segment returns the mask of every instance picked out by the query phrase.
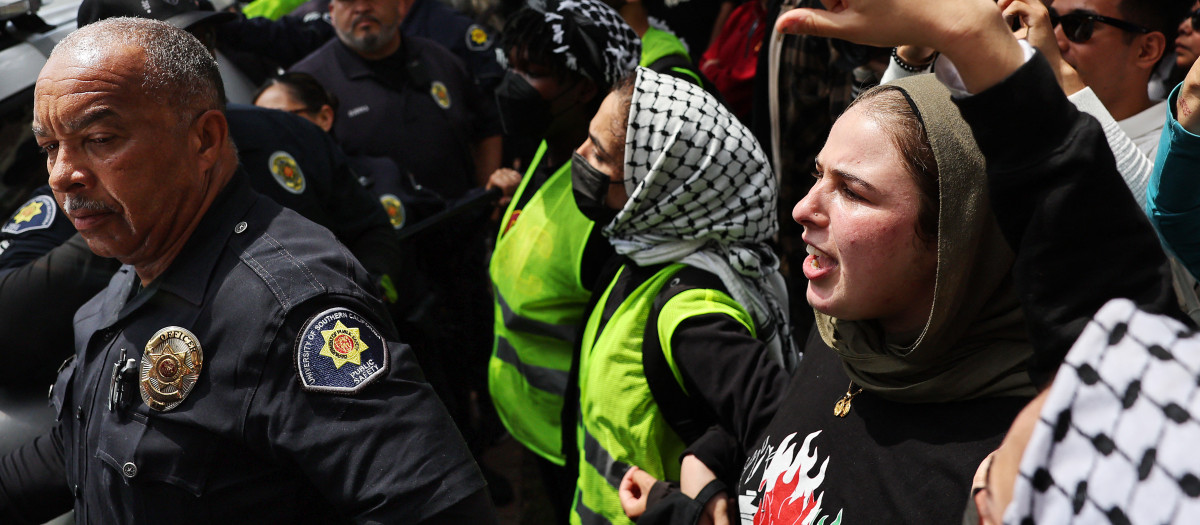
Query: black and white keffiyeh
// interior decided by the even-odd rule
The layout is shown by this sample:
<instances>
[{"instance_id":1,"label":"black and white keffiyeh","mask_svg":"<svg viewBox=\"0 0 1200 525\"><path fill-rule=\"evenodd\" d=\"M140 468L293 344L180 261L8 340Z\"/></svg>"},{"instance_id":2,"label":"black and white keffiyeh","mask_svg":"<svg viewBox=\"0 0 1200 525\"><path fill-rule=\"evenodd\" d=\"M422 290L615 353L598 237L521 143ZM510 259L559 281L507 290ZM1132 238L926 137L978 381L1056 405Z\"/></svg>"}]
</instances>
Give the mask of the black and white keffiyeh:
<instances>
[{"instance_id":1,"label":"black and white keffiyeh","mask_svg":"<svg viewBox=\"0 0 1200 525\"><path fill-rule=\"evenodd\" d=\"M529 0L528 7L543 14L553 33L553 52L563 55L568 68L609 87L614 84L637 66L641 55L641 40L633 30L613 8L597 0ZM503 67L507 67L507 58L501 50L497 49L497 57Z\"/></svg>"},{"instance_id":2,"label":"black and white keffiyeh","mask_svg":"<svg viewBox=\"0 0 1200 525\"><path fill-rule=\"evenodd\" d=\"M773 358L791 371L800 356L791 336L787 308L787 293L776 256L766 243L777 231L777 184L763 151L749 130L720 103L695 84L638 67L630 108L625 154L625 187L630 199L603 231L617 252L644 266L678 261L710 272L719 277L733 298L749 310Z\"/></svg>"},{"instance_id":3,"label":"black and white keffiyeh","mask_svg":"<svg viewBox=\"0 0 1200 525\"><path fill-rule=\"evenodd\" d=\"M1094 523L1155 524L1200 522L1200 437L1200 337L1174 319L1141 311L1128 299L1112 300L1097 313L1069 352L1054 381L1022 458L1012 501L1005 512L1004 523L1012 525L1031 523Z\"/></svg>"}]
</instances>

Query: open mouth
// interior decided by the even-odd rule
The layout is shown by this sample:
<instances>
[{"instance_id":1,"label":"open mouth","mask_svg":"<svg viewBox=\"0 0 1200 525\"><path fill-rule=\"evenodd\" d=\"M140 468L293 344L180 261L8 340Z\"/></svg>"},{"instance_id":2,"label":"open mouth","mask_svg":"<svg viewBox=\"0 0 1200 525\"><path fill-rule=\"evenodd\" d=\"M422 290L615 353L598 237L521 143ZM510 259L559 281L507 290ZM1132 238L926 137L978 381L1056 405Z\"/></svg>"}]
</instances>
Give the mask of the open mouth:
<instances>
[{"instance_id":1,"label":"open mouth","mask_svg":"<svg viewBox=\"0 0 1200 525\"><path fill-rule=\"evenodd\" d=\"M822 277L838 267L838 261L824 252L809 244L806 249L808 256L805 258L803 268L805 275L809 280L813 280Z\"/></svg>"}]
</instances>

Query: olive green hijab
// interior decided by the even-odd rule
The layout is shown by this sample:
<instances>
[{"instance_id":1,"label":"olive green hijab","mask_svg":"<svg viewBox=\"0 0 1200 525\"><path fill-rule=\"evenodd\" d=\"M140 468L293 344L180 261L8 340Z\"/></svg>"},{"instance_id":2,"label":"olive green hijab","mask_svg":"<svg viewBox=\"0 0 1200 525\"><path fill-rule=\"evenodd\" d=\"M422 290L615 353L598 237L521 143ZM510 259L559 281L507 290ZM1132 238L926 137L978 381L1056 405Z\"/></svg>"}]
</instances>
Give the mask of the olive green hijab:
<instances>
[{"instance_id":1,"label":"olive green hijab","mask_svg":"<svg viewBox=\"0 0 1200 525\"><path fill-rule=\"evenodd\" d=\"M949 91L930 74L906 78L876 89L900 89L916 111L929 138L939 172L938 262L933 307L921 334L901 345L889 340L876 320L845 321L816 312L817 324L822 340L838 353L851 380L867 391L900 402L944 402L984 397L1036 394L1025 367L1032 350L1010 274L1014 255L1004 239L988 203L985 162L970 129L951 100Z\"/></svg>"}]
</instances>

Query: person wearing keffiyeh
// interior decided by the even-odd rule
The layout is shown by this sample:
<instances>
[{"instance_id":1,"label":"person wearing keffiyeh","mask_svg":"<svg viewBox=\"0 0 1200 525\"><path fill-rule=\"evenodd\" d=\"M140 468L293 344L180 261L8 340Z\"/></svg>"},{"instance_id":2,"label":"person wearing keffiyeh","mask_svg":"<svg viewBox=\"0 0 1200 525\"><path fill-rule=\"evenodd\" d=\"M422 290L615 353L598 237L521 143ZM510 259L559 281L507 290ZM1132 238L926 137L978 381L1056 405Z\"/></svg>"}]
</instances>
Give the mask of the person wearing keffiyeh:
<instances>
[{"instance_id":1,"label":"person wearing keffiyeh","mask_svg":"<svg viewBox=\"0 0 1200 525\"><path fill-rule=\"evenodd\" d=\"M598 283L577 359L578 421L574 438L579 467L572 519L587 524L599 516L613 523L628 523L616 490L631 464L660 479L678 481L683 449L719 425L744 442L753 442L759 429L772 415L786 385L787 371L799 357L789 331L786 294L776 258L767 242L776 231L776 180L759 145L745 126L701 87L640 67L634 79L623 82L604 102L589 128L589 139L576 153L571 166L575 197L581 211L594 220L617 252Z\"/></svg>"}]
</instances>

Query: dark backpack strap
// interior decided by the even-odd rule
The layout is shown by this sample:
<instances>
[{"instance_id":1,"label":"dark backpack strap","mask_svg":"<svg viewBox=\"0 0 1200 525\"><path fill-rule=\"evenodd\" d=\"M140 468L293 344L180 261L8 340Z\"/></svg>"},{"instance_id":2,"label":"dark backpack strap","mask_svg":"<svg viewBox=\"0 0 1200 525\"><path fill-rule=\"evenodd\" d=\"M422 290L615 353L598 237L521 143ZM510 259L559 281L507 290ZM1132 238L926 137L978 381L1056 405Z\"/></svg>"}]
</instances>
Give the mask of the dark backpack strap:
<instances>
[{"instance_id":1,"label":"dark backpack strap","mask_svg":"<svg viewBox=\"0 0 1200 525\"><path fill-rule=\"evenodd\" d=\"M708 272L690 267L680 270L657 295L647 320L644 334L642 355L644 371L649 388L666 421L685 443L692 443L717 423L714 415L702 404L693 399L685 392L684 387L677 382L665 355L658 333L659 314L670 300L682 292L693 289L713 289L725 291L725 287L716 276Z\"/></svg>"}]
</instances>

